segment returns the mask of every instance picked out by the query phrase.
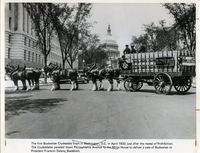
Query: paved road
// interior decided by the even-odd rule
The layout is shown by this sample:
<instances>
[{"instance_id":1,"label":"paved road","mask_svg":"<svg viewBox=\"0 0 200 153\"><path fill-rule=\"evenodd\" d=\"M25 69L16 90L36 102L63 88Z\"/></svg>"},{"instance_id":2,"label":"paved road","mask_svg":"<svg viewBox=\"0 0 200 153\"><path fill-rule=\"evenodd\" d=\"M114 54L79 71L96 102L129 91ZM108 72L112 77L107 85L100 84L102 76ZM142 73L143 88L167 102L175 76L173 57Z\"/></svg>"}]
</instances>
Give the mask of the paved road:
<instances>
[{"instance_id":1,"label":"paved road","mask_svg":"<svg viewBox=\"0 0 200 153\"><path fill-rule=\"evenodd\" d=\"M179 94L173 90L170 95L160 95L156 94L153 86L144 85L144 86L139 92L126 92L123 88L119 91L115 90L111 92L103 91L91 92L92 84L80 84L79 90L70 92L70 84L61 85L61 90L52 92L50 91L51 85L41 85L40 90L36 91L20 91L14 92L10 82L6 80L5 111L6 116L5 125L6 138L49 138L82 139L196 139L196 116L195 109L196 105L195 98L196 97L195 88L191 88L189 92L183 95ZM105 89L108 85L104 82Z\"/></svg>"}]
</instances>

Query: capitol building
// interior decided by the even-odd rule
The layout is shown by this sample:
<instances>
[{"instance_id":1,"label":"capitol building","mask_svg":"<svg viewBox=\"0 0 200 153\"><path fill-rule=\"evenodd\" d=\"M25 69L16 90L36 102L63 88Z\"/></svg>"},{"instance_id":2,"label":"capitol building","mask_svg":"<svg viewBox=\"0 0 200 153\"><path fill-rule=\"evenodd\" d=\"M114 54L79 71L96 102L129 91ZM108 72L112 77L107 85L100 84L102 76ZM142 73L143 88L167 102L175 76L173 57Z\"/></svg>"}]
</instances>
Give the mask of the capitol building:
<instances>
[{"instance_id":1,"label":"capitol building","mask_svg":"<svg viewBox=\"0 0 200 153\"><path fill-rule=\"evenodd\" d=\"M109 24L107 31L107 35L103 38L101 42L101 46L103 47L104 51L106 51L108 55L108 59L107 64L112 66L113 67L117 67L117 61L120 55L120 51L118 49L118 45L114 37L112 36L111 31L110 25Z\"/></svg>"}]
</instances>

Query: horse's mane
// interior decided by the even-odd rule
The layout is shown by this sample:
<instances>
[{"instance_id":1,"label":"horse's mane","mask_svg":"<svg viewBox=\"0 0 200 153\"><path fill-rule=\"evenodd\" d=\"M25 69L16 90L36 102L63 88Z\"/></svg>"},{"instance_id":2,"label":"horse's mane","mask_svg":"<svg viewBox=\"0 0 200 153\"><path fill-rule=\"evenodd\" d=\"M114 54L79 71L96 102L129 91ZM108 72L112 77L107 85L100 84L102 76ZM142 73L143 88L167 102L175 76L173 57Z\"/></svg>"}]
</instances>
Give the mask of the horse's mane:
<instances>
[{"instance_id":1,"label":"horse's mane","mask_svg":"<svg viewBox=\"0 0 200 153\"><path fill-rule=\"evenodd\" d=\"M99 68L100 69L102 69L104 65L103 63L102 63Z\"/></svg>"},{"instance_id":2,"label":"horse's mane","mask_svg":"<svg viewBox=\"0 0 200 153\"><path fill-rule=\"evenodd\" d=\"M11 70L11 75L15 72L19 70L19 69L20 68L18 64L17 68L15 68L12 72ZM14 69L14 66L10 66L13 67Z\"/></svg>"},{"instance_id":3,"label":"horse's mane","mask_svg":"<svg viewBox=\"0 0 200 153\"><path fill-rule=\"evenodd\" d=\"M26 65L24 65L24 67L19 71L23 71L26 70Z\"/></svg>"}]
</instances>

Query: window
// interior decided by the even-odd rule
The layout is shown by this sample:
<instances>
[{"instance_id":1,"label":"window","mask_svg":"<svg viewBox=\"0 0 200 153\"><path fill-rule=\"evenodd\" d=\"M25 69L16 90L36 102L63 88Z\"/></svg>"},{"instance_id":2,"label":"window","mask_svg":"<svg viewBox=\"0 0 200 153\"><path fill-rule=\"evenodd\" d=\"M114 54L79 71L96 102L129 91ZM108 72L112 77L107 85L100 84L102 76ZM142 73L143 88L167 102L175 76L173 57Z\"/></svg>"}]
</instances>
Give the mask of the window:
<instances>
[{"instance_id":1,"label":"window","mask_svg":"<svg viewBox=\"0 0 200 153\"><path fill-rule=\"evenodd\" d=\"M31 45L31 40L29 38L29 48Z\"/></svg>"},{"instance_id":2,"label":"window","mask_svg":"<svg viewBox=\"0 0 200 153\"><path fill-rule=\"evenodd\" d=\"M12 49L8 48L8 59L10 59L11 50Z\"/></svg>"},{"instance_id":3,"label":"window","mask_svg":"<svg viewBox=\"0 0 200 153\"><path fill-rule=\"evenodd\" d=\"M24 60L26 60L26 50L24 50Z\"/></svg>"},{"instance_id":4,"label":"window","mask_svg":"<svg viewBox=\"0 0 200 153\"><path fill-rule=\"evenodd\" d=\"M24 44L26 47L26 42L27 40L25 36L24 40Z\"/></svg>"},{"instance_id":5,"label":"window","mask_svg":"<svg viewBox=\"0 0 200 153\"><path fill-rule=\"evenodd\" d=\"M33 40L33 50L35 47L35 42Z\"/></svg>"},{"instance_id":6,"label":"window","mask_svg":"<svg viewBox=\"0 0 200 153\"><path fill-rule=\"evenodd\" d=\"M9 10L11 10L11 3L9 3Z\"/></svg>"},{"instance_id":7,"label":"window","mask_svg":"<svg viewBox=\"0 0 200 153\"><path fill-rule=\"evenodd\" d=\"M37 42L36 44L36 50L40 49L39 48L39 44Z\"/></svg>"},{"instance_id":8,"label":"window","mask_svg":"<svg viewBox=\"0 0 200 153\"><path fill-rule=\"evenodd\" d=\"M29 15L27 13L27 33L31 32L30 31L30 24L29 19Z\"/></svg>"},{"instance_id":9,"label":"window","mask_svg":"<svg viewBox=\"0 0 200 153\"><path fill-rule=\"evenodd\" d=\"M8 43L11 43L11 35L8 35Z\"/></svg>"},{"instance_id":10,"label":"window","mask_svg":"<svg viewBox=\"0 0 200 153\"><path fill-rule=\"evenodd\" d=\"M26 25L25 20L25 8L23 7L22 6L23 10L23 31L25 31L25 23Z\"/></svg>"},{"instance_id":11,"label":"window","mask_svg":"<svg viewBox=\"0 0 200 153\"><path fill-rule=\"evenodd\" d=\"M37 53L36 56L35 62L37 63Z\"/></svg>"},{"instance_id":12,"label":"window","mask_svg":"<svg viewBox=\"0 0 200 153\"><path fill-rule=\"evenodd\" d=\"M11 29L11 17L9 17L9 29Z\"/></svg>"},{"instance_id":13,"label":"window","mask_svg":"<svg viewBox=\"0 0 200 153\"><path fill-rule=\"evenodd\" d=\"M32 53L32 62L34 62L34 53Z\"/></svg>"},{"instance_id":14,"label":"window","mask_svg":"<svg viewBox=\"0 0 200 153\"><path fill-rule=\"evenodd\" d=\"M39 64L41 61L41 55L39 55Z\"/></svg>"},{"instance_id":15,"label":"window","mask_svg":"<svg viewBox=\"0 0 200 153\"><path fill-rule=\"evenodd\" d=\"M28 53L28 61L30 61L30 50Z\"/></svg>"}]
</instances>

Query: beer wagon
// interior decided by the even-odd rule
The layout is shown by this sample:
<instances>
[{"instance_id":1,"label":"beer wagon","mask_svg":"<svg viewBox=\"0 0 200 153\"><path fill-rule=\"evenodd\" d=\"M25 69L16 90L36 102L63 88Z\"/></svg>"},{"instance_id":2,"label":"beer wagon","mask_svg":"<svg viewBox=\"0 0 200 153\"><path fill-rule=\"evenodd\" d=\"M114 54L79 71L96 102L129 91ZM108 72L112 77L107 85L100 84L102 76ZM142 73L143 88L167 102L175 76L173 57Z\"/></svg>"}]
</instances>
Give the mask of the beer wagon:
<instances>
[{"instance_id":1,"label":"beer wagon","mask_svg":"<svg viewBox=\"0 0 200 153\"><path fill-rule=\"evenodd\" d=\"M190 89L192 82L192 77L195 76L195 52L190 52L186 50L177 50L175 51L161 51L153 52L139 53L125 54L123 59L119 62L119 65L122 70L121 76L124 78L124 86L125 90L130 91L136 91L141 89L144 83L152 84L158 94L166 94L170 93L173 85L175 90L181 93L185 93Z\"/></svg>"}]
</instances>

